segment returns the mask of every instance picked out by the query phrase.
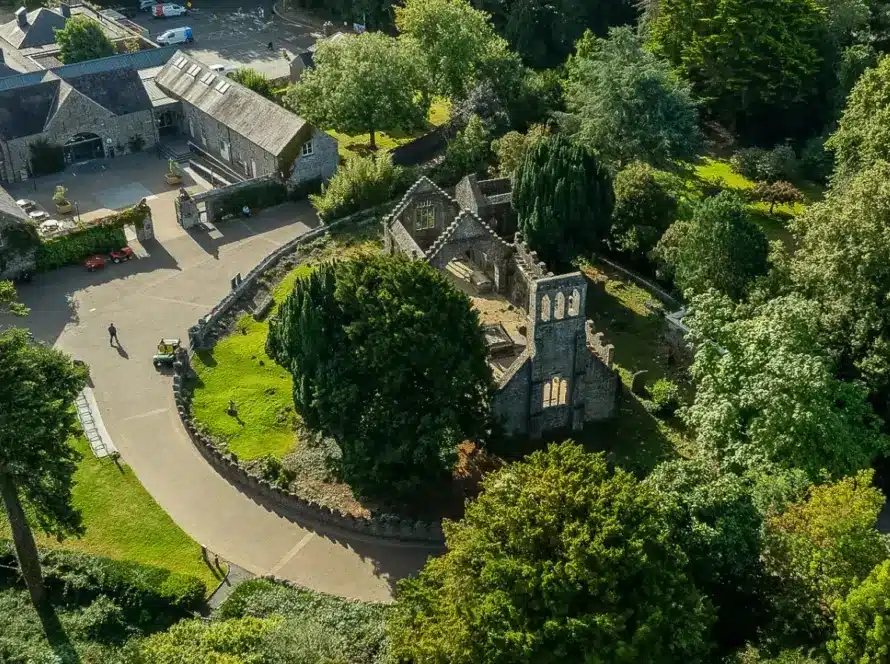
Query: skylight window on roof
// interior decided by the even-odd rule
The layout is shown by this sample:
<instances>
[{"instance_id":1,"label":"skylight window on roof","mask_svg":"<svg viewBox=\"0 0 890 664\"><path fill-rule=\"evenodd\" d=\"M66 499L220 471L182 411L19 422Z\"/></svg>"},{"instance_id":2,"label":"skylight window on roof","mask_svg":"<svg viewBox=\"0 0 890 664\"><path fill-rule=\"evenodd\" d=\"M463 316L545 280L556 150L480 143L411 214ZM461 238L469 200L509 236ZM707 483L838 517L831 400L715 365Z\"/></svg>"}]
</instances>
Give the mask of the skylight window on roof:
<instances>
[{"instance_id":1,"label":"skylight window on roof","mask_svg":"<svg viewBox=\"0 0 890 664\"><path fill-rule=\"evenodd\" d=\"M187 61L187 60L184 56L180 56L176 62L174 64L177 68L182 69L183 69L184 65Z\"/></svg>"},{"instance_id":2,"label":"skylight window on roof","mask_svg":"<svg viewBox=\"0 0 890 664\"><path fill-rule=\"evenodd\" d=\"M221 80L219 80L215 86L215 90L222 93L222 89L225 84L225 82Z\"/></svg>"},{"instance_id":3,"label":"skylight window on roof","mask_svg":"<svg viewBox=\"0 0 890 664\"><path fill-rule=\"evenodd\" d=\"M214 78L214 76L212 72L208 72L200 79L201 83L202 83L209 86L212 81Z\"/></svg>"},{"instance_id":4,"label":"skylight window on roof","mask_svg":"<svg viewBox=\"0 0 890 664\"><path fill-rule=\"evenodd\" d=\"M224 83L220 91L221 93L225 93L231 86L229 83L225 82Z\"/></svg>"},{"instance_id":5,"label":"skylight window on roof","mask_svg":"<svg viewBox=\"0 0 890 664\"><path fill-rule=\"evenodd\" d=\"M187 71L186 73L191 76L194 77L200 72L200 66L195 64L193 64Z\"/></svg>"}]
</instances>

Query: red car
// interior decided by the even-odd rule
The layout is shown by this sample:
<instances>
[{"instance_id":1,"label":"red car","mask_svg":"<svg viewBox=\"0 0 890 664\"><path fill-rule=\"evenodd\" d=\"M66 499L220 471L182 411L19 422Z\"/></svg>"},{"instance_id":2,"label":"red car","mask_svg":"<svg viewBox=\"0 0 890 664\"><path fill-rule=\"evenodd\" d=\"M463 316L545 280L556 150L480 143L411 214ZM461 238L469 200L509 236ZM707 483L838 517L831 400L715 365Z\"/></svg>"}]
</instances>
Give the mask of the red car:
<instances>
[{"instance_id":1,"label":"red car","mask_svg":"<svg viewBox=\"0 0 890 664\"><path fill-rule=\"evenodd\" d=\"M86 259L84 265L87 270L91 272L104 267L105 263L104 257L100 255L93 255Z\"/></svg>"},{"instance_id":2,"label":"red car","mask_svg":"<svg viewBox=\"0 0 890 664\"><path fill-rule=\"evenodd\" d=\"M109 255L112 260L116 264L121 262L131 260L135 256L133 251L130 247L126 246L118 250L114 250L109 253Z\"/></svg>"}]
</instances>

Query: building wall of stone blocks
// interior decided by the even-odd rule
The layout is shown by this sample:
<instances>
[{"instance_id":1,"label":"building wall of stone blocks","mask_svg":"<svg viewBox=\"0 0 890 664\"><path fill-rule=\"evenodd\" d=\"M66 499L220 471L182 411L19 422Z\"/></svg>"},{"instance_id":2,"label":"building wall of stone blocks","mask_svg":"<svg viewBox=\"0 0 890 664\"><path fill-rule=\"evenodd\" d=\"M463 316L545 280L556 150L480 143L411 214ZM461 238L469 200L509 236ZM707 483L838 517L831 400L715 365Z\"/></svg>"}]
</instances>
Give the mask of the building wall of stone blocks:
<instances>
[{"instance_id":1,"label":"building wall of stone blocks","mask_svg":"<svg viewBox=\"0 0 890 664\"><path fill-rule=\"evenodd\" d=\"M153 112L146 110L121 116L115 116L102 107L83 97L73 97L63 103L44 132L8 141L3 145L4 163L3 179L8 182L23 180L21 172L30 170L30 145L42 138L52 144L63 145L78 133L93 133L101 138L107 156L111 156L111 148L116 156L130 152L129 141L134 135L141 135L144 140L143 150L153 148L157 141Z\"/></svg>"},{"instance_id":2,"label":"building wall of stone blocks","mask_svg":"<svg viewBox=\"0 0 890 664\"><path fill-rule=\"evenodd\" d=\"M446 227L452 223L459 212L459 208L452 202L443 197L436 189L428 192L424 192L411 199L405 208L400 213L398 218L409 232L422 250L426 251L442 233ZM435 216L435 224L432 228L419 230L415 229L416 212L418 205L429 200L434 200Z\"/></svg>"},{"instance_id":3,"label":"building wall of stone blocks","mask_svg":"<svg viewBox=\"0 0 890 664\"><path fill-rule=\"evenodd\" d=\"M529 296L532 280L528 274L518 265L514 255L507 261L507 274L508 284L505 294L508 300L514 305L528 311L529 305Z\"/></svg>"},{"instance_id":4,"label":"building wall of stone blocks","mask_svg":"<svg viewBox=\"0 0 890 664\"><path fill-rule=\"evenodd\" d=\"M620 385L620 380L618 375L611 367L604 364L596 354L589 350L586 354L586 369L581 387L583 391L584 417L585 422L608 420L616 414Z\"/></svg>"},{"instance_id":5,"label":"building wall of stone blocks","mask_svg":"<svg viewBox=\"0 0 890 664\"><path fill-rule=\"evenodd\" d=\"M309 156L303 156L299 153L292 165L290 179L293 183L300 183L320 179L327 181L333 176L337 169L339 161L338 141L325 132L314 127L311 137L313 145L313 154Z\"/></svg>"},{"instance_id":6,"label":"building wall of stone blocks","mask_svg":"<svg viewBox=\"0 0 890 664\"><path fill-rule=\"evenodd\" d=\"M530 373L531 363L529 358L525 357L523 362L495 393L492 400L492 409L494 416L503 428L504 432L510 436L523 436L528 434L529 419Z\"/></svg>"}]
</instances>

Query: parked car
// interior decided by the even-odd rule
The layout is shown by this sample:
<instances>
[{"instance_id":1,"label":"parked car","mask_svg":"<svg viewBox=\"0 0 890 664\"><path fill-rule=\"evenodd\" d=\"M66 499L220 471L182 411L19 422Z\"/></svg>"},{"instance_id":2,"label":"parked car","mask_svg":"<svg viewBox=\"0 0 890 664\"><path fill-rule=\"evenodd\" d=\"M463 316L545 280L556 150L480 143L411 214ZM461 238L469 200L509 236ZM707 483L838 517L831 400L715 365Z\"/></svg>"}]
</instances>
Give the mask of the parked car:
<instances>
[{"instance_id":1,"label":"parked car","mask_svg":"<svg viewBox=\"0 0 890 664\"><path fill-rule=\"evenodd\" d=\"M34 210L30 212L29 211L28 215L30 219L36 222L41 222L49 219L49 215L47 212L39 210Z\"/></svg>"},{"instance_id":2,"label":"parked car","mask_svg":"<svg viewBox=\"0 0 890 664\"><path fill-rule=\"evenodd\" d=\"M152 14L154 18L169 18L187 15L188 9L184 6L172 3L165 3L163 4L154 5L152 9Z\"/></svg>"},{"instance_id":3,"label":"parked car","mask_svg":"<svg viewBox=\"0 0 890 664\"><path fill-rule=\"evenodd\" d=\"M157 2L158 0L139 0L139 10L145 12L152 11L152 9L155 5L162 4Z\"/></svg>"},{"instance_id":4,"label":"parked car","mask_svg":"<svg viewBox=\"0 0 890 664\"><path fill-rule=\"evenodd\" d=\"M97 254L89 257L85 260L84 265L88 272L92 272L98 269L103 268L105 264L105 260L103 256Z\"/></svg>"},{"instance_id":5,"label":"parked car","mask_svg":"<svg viewBox=\"0 0 890 664\"><path fill-rule=\"evenodd\" d=\"M109 255L113 262L117 264L123 261L128 261L135 257L133 250L128 245L118 250L112 250Z\"/></svg>"},{"instance_id":6,"label":"parked car","mask_svg":"<svg viewBox=\"0 0 890 664\"><path fill-rule=\"evenodd\" d=\"M237 70L237 67L229 65L219 64L213 64L215 65L210 65L209 69L215 73L227 76Z\"/></svg>"},{"instance_id":7,"label":"parked car","mask_svg":"<svg viewBox=\"0 0 890 664\"><path fill-rule=\"evenodd\" d=\"M26 212L30 212L35 210L37 206L36 202L30 199L20 199L15 202L22 210Z\"/></svg>"},{"instance_id":8,"label":"parked car","mask_svg":"<svg viewBox=\"0 0 890 664\"><path fill-rule=\"evenodd\" d=\"M184 43L192 43L194 40L191 27L182 27L169 30L158 36L155 41L160 45L166 45Z\"/></svg>"}]
</instances>

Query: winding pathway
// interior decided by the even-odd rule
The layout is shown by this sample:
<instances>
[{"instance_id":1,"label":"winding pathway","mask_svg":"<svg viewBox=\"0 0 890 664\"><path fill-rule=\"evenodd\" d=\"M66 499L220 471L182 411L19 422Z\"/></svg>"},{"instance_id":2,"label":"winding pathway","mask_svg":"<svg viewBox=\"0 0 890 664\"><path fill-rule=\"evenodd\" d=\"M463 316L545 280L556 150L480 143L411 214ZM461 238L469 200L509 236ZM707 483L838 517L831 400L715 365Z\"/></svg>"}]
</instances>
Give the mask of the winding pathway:
<instances>
[{"instance_id":1,"label":"winding pathway","mask_svg":"<svg viewBox=\"0 0 890 664\"><path fill-rule=\"evenodd\" d=\"M27 321L35 335L90 364L94 393L110 436L123 457L155 499L190 536L224 558L257 575L272 574L319 591L369 601L391 601L394 581L419 569L433 550L423 545L384 543L289 521L257 503L221 478L193 447L176 415L169 376L155 371L150 360L160 337L187 337L185 330L227 293L231 278L238 272L245 274L274 248L317 225L315 214L307 204L289 204L263 213L247 221L228 221L218 226L224 237L213 242L204 233L187 234L174 222L171 192L152 200L157 240L147 243L148 256L92 274L74 266L41 277L21 289L21 297L33 310ZM122 350L110 346L106 328L111 321L118 328Z\"/></svg>"}]
</instances>

